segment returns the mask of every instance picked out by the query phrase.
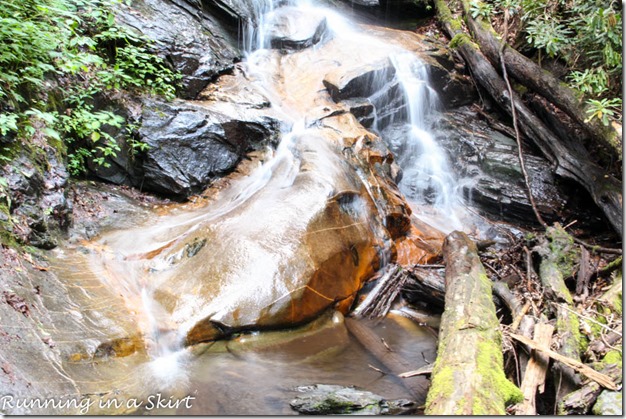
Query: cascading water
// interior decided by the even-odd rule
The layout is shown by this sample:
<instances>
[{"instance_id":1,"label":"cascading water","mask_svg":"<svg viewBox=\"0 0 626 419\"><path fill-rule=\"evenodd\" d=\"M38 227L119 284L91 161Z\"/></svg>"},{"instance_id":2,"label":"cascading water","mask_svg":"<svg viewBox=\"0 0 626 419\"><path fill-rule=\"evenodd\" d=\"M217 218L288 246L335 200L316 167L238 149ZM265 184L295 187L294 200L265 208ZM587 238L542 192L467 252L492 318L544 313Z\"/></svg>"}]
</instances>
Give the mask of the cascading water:
<instances>
[{"instance_id":1,"label":"cascading water","mask_svg":"<svg viewBox=\"0 0 626 419\"><path fill-rule=\"evenodd\" d=\"M397 162L404 172L398 186L412 204L421 206L430 205L436 212L435 218L424 214L430 223L447 232L456 229L462 229L463 225L456 214L460 207L460 201L458 193L458 183L454 177L446 154L436 142L430 130L430 126L440 107L438 95L429 84L427 67L411 53L399 53L389 56L396 72L396 79L401 87L404 98L406 109L393 115L385 125L376 127L385 139L387 129L389 134L399 130L401 135L391 135L392 139L388 139L397 157Z\"/></svg>"}]
</instances>

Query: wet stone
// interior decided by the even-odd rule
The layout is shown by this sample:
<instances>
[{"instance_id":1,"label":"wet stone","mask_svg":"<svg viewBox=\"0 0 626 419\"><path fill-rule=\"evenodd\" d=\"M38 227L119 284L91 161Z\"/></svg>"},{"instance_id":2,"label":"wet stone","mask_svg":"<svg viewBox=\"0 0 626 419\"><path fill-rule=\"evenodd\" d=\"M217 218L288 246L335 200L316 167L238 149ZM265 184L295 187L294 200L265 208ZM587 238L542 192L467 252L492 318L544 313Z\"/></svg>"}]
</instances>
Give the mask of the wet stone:
<instances>
[{"instance_id":1,"label":"wet stone","mask_svg":"<svg viewBox=\"0 0 626 419\"><path fill-rule=\"evenodd\" d=\"M318 43L328 35L326 18L321 13L309 13L293 7L282 7L271 13L266 30L269 35L271 47L275 49L288 50L299 50L310 47Z\"/></svg>"},{"instance_id":2,"label":"wet stone","mask_svg":"<svg viewBox=\"0 0 626 419\"><path fill-rule=\"evenodd\" d=\"M409 414L414 412L417 406L414 402L406 399L388 400L376 394L353 387L347 387L336 385L317 384L308 386L301 386L295 389L303 394L290 401L290 407L302 414L324 415L335 414L368 415L388 415Z\"/></svg>"}]
</instances>

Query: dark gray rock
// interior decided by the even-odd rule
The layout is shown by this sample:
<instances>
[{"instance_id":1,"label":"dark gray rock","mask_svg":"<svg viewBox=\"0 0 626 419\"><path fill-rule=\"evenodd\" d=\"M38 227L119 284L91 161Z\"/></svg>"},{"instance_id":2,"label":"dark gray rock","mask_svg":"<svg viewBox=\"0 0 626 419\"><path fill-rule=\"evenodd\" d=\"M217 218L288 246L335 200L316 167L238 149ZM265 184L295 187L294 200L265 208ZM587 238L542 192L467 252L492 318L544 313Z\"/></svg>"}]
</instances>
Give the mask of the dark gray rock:
<instances>
[{"instance_id":1,"label":"dark gray rock","mask_svg":"<svg viewBox=\"0 0 626 419\"><path fill-rule=\"evenodd\" d=\"M268 17L265 30L266 30L270 39L271 48L285 50L299 50L313 46L329 36L327 23L324 15L320 13L313 13L296 8L287 6L279 8L271 13Z\"/></svg>"},{"instance_id":2,"label":"dark gray rock","mask_svg":"<svg viewBox=\"0 0 626 419\"><path fill-rule=\"evenodd\" d=\"M299 387L295 390L304 394L291 401L289 406L300 413L318 415L346 414L359 415L393 415L414 413L417 407L413 401L407 400L386 400L382 397L373 393L352 387L333 385L319 384Z\"/></svg>"},{"instance_id":3,"label":"dark gray rock","mask_svg":"<svg viewBox=\"0 0 626 419\"><path fill-rule=\"evenodd\" d=\"M437 141L447 152L457 178L461 180L465 198L483 211L500 219L534 224L536 219L526 193L526 189L517 154L517 145L514 139L488 126L486 122L477 119L474 112L468 108L461 108L442 117L433 129ZM568 196L552 173L549 163L542 157L526 152L525 161L532 191L540 212L548 221L558 219L568 200ZM402 135L401 128L393 135Z\"/></svg>"},{"instance_id":4,"label":"dark gray rock","mask_svg":"<svg viewBox=\"0 0 626 419\"><path fill-rule=\"evenodd\" d=\"M181 93L184 98L193 99L213 79L222 73L232 68L234 62L240 60L241 54L237 46L237 42L220 24L217 20L208 13L204 13L200 5L190 1L174 0L134 0L131 7L119 5L117 18L120 23L141 33L155 42L152 47L157 54L173 65L183 76L183 89Z\"/></svg>"},{"instance_id":5,"label":"dark gray rock","mask_svg":"<svg viewBox=\"0 0 626 419\"><path fill-rule=\"evenodd\" d=\"M374 122L375 118L374 107L370 100L362 98L356 98L354 99L348 99L343 101L343 104L346 106L350 113L352 113L363 126L367 128L371 127Z\"/></svg>"},{"instance_id":6,"label":"dark gray rock","mask_svg":"<svg viewBox=\"0 0 626 419\"><path fill-rule=\"evenodd\" d=\"M46 143L37 153L31 153L23 149L14 160L0 169L0 177L5 179L9 195L8 207L9 211L1 227L13 233L22 243L45 249L51 249L57 246L58 239L66 233L71 221L71 204L67 199L65 191L69 176L64 164L59 159L58 152Z\"/></svg>"},{"instance_id":7,"label":"dark gray rock","mask_svg":"<svg viewBox=\"0 0 626 419\"><path fill-rule=\"evenodd\" d=\"M140 137L150 147L141 159L142 178L134 181L146 189L165 194L186 197L204 190L212 180L232 170L247 151L258 148L275 140L280 129L280 122L273 118L246 112L234 106L224 113L203 102L176 101L169 103L150 101L144 107Z\"/></svg>"}]
</instances>

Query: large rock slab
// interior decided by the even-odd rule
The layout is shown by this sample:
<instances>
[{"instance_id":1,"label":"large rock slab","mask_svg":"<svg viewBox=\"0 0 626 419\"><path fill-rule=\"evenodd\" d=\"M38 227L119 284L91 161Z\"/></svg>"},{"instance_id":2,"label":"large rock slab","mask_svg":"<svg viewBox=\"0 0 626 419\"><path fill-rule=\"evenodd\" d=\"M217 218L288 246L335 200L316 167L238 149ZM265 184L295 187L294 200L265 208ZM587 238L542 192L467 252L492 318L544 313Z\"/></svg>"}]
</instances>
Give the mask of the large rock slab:
<instances>
[{"instance_id":1,"label":"large rock slab","mask_svg":"<svg viewBox=\"0 0 626 419\"><path fill-rule=\"evenodd\" d=\"M270 44L272 48L284 50L298 50L310 47L320 42L322 38L328 35L328 28L326 18L323 14L304 10L289 6L279 8L268 15L265 29L270 39Z\"/></svg>"},{"instance_id":2,"label":"large rock slab","mask_svg":"<svg viewBox=\"0 0 626 419\"><path fill-rule=\"evenodd\" d=\"M89 164L90 171L100 178L116 184L128 185L169 196L184 198L203 191L211 182L233 170L247 152L267 146L275 141L283 125L278 119L267 98L246 79L242 72L236 69L231 75L224 75L197 95L199 100L194 101L176 100L169 102L154 98L146 98L140 103L127 102L116 111L140 125L136 140L146 144L148 149L140 153L135 153L129 148L125 133L121 129L115 136L121 149L116 156L107 157L108 167Z\"/></svg>"},{"instance_id":3,"label":"large rock slab","mask_svg":"<svg viewBox=\"0 0 626 419\"><path fill-rule=\"evenodd\" d=\"M152 47L158 55L173 64L174 68L183 75L182 98L193 99L212 80L222 73L232 68L235 61L239 60L241 56L237 43L215 18L208 14L202 13L202 8L197 5L193 6L181 0L135 0L131 6L120 5L116 19L122 24L139 32L155 42Z\"/></svg>"}]
</instances>

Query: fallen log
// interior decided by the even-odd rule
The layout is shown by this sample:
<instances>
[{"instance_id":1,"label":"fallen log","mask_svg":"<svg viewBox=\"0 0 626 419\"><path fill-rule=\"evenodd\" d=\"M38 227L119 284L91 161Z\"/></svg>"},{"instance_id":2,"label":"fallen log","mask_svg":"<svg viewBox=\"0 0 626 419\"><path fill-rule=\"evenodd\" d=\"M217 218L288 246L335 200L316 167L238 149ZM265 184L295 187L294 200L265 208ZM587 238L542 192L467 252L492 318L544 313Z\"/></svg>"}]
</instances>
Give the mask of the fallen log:
<instances>
[{"instance_id":1,"label":"fallen log","mask_svg":"<svg viewBox=\"0 0 626 419\"><path fill-rule=\"evenodd\" d=\"M383 365L394 375L399 375L407 371L410 367L408 362L401 357L395 352L391 351L381 340L379 336L361 321L350 318L346 318L345 323L348 330L367 351L368 351ZM429 380L423 376L413 376L402 380L402 384L410 391L418 406L424 405L429 385Z\"/></svg>"},{"instance_id":2,"label":"fallen log","mask_svg":"<svg viewBox=\"0 0 626 419\"><path fill-rule=\"evenodd\" d=\"M580 325L579 320L573 309L573 299L563 279L574 275L574 262L579 260L579 249L574 243L573 238L561 227L557 225L546 229L546 236L534 250L542 256L539 272L539 276L544 290L545 297L555 303L556 309L556 331L559 338L558 353L569 358L580 362ZM580 386L580 378L576 375L576 371L568 365L562 363L553 365L558 400L573 391Z\"/></svg>"},{"instance_id":3,"label":"fallen log","mask_svg":"<svg viewBox=\"0 0 626 419\"><path fill-rule=\"evenodd\" d=\"M569 116L590 136L612 151L613 157L622 158L622 145L621 136L613 127L605 126L597 119L587 122L587 114L584 106L571 89L548 71L544 70L537 64L507 44L502 51L507 72L520 83L542 96ZM474 19L471 14L469 1L463 0L463 7L469 28L481 50L493 65L498 68L501 64L500 53L502 42L490 24L490 23L480 18Z\"/></svg>"},{"instance_id":4,"label":"fallen log","mask_svg":"<svg viewBox=\"0 0 626 419\"><path fill-rule=\"evenodd\" d=\"M439 269L429 269L421 268L417 264L409 270L410 275L404 285L404 290L407 301L420 301L428 303L431 308L443 309L445 297L445 282L443 270Z\"/></svg>"},{"instance_id":5,"label":"fallen log","mask_svg":"<svg viewBox=\"0 0 626 419\"><path fill-rule=\"evenodd\" d=\"M506 84L477 46L462 29L462 24L458 19L454 19L450 10L444 0L435 0L438 17L446 33L452 38L450 46L457 49L470 68L474 79L486 90L499 107L510 115L512 114L511 102L514 104L520 129L539 149L544 156L553 164L555 173L578 183L589 193L594 202L603 212L606 218L621 237L622 233L622 183L610 175L606 170L589 160L589 155L582 145L572 141L565 142L556 136L515 94L510 98Z\"/></svg>"},{"instance_id":6,"label":"fallen log","mask_svg":"<svg viewBox=\"0 0 626 419\"><path fill-rule=\"evenodd\" d=\"M520 405L516 407L515 415L536 415L536 392L544 393L546 375L548 370L549 358L547 355L534 351L527 366L521 386L521 390L524 396L524 400ZM544 323L536 323L534 330L534 340L540 344L549 347L554 329L554 326Z\"/></svg>"},{"instance_id":7,"label":"fallen log","mask_svg":"<svg viewBox=\"0 0 626 419\"><path fill-rule=\"evenodd\" d=\"M432 384L428 394L425 413L435 415L503 415L507 404L522 401L521 391L504 375L501 341L501 335L492 297L491 283L478 256L476 246L465 233L455 231L446 237L444 244L444 257L446 261L446 286L445 307L439 336L438 353L432 374Z\"/></svg>"}]
</instances>

